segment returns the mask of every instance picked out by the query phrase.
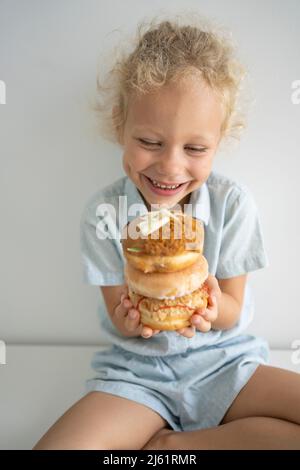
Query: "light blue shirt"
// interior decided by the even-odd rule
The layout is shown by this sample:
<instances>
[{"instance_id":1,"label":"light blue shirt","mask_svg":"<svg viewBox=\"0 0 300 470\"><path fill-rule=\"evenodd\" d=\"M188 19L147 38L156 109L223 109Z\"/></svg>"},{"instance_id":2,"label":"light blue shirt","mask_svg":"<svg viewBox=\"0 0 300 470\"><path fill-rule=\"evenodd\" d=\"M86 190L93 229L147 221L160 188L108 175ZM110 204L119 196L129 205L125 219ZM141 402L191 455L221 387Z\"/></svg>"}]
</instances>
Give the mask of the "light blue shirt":
<instances>
[{"instance_id":1,"label":"light blue shirt","mask_svg":"<svg viewBox=\"0 0 300 470\"><path fill-rule=\"evenodd\" d=\"M191 194L192 215L203 221L205 232L203 255L207 258L210 273L219 280L234 277L269 266L256 203L248 188L223 175L213 171L205 183ZM80 242L83 272L83 282L99 286L120 285L124 283L124 259L121 242L121 230L126 223L142 213L146 213L147 209L139 192L129 178L123 177L112 184L98 191L90 197L85 206L80 220ZM247 279L243 304L239 321L231 330L212 330L207 333L196 332L194 338L186 338L172 331L163 331L149 339L123 337L113 325L102 301L99 307L101 324L107 340L135 353L154 356L163 356L186 352L189 348L194 349L220 344L224 341L236 337L247 328L253 318L254 301L251 287ZM112 208L111 217L107 217L108 212L98 210L105 204ZM110 236L103 239L98 238L103 228Z\"/></svg>"}]
</instances>

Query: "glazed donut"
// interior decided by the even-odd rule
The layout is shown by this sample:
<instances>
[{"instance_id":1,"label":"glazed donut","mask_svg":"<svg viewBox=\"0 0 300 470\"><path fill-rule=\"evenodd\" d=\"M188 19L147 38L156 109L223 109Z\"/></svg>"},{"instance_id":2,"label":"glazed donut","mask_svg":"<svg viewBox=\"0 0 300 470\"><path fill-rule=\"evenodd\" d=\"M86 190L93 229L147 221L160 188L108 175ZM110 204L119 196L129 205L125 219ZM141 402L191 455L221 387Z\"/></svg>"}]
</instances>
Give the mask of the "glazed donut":
<instances>
[{"instance_id":1,"label":"glazed donut","mask_svg":"<svg viewBox=\"0 0 300 470\"><path fill-rule=\"evenodd\" d=\"M208 277L208 264L206 258L200 254L196 262L190 266L180 271L169 273L163 273L159 272L153 273L144 273L132 267L130 263L126 263L125 270L125 276L127 284L131 289L134 292L143 296L156 298L157 299L162 299L180 297L191 293L200 287Z\"/></svg>"}]
</instances>

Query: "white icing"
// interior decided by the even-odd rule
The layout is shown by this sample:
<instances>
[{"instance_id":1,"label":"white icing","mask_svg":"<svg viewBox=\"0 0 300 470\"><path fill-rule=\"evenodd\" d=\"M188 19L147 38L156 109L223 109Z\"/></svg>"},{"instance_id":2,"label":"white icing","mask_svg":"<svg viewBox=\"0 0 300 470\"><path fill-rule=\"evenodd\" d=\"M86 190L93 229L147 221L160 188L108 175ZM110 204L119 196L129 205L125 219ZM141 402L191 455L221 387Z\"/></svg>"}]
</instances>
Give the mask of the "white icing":
<instances>
[{"instance_id":1,"label":"white icing","mask_svg":"<svg viewBox=\"0 0 300 470\"><path fill-rule=\"evenodd\" d=\"M166 296L160 297L156 296L155 298L159 299L160 300L174 300L180 297L191 294L194 291L188 290L180 290L182 291L177 290L178 294L175 296Z\"/></svg>"},{"instance_id":2,"label":"white icing","mask_svg":"<svg viewBox=\"0 0 300 470\"><path fill-rule=\"evenodd\" d=\"M151 211L141 217L141 222L137 223L143 236L147 236L160 228L169 222L171 218L178 220L177 216L166 208L162 208L156 211Z\"/></svg>"}]
</instances>

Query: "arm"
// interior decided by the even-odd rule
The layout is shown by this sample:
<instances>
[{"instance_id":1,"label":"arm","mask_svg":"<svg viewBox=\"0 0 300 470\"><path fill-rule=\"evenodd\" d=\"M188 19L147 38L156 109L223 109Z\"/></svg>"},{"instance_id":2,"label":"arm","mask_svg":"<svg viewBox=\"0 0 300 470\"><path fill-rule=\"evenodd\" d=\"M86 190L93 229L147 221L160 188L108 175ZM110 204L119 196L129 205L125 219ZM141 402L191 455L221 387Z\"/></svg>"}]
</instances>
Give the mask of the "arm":
<instances>
[{"instance_id":1,"label":"arm","mask_svg":"<svg viewBox=\"0 0 300 470\"><path fill-rule=\"evenodd\" d=\"M217 319L213 322L212 327L214 329L229 329L233 327L237 322L239 318L243 301L246 282L247 278L247 274L227 279L221 279L217 281L221 290L221 295L218 304L218 315Z\"/></svg>"},{"instance_id":2,"label":"arm","mask_svg":"<svg viewBox=\"0 0 300 470\"><path fill-rule=\"evenodd\" d=\"M131 304L124 302L123 296L127 296L126 285L122 285L120 286L100 286L107 309L109 315L113 324L124 336L128 337L139 336L140 332L136 331L136 317L133 325L129 325L129 319L128 315L129 311L132 306ZM139 324L139 317L138 322Z\"/></svg>"},{"instance_id":3,"label":"arm","mask_svg":"<svg viewBox=\"0 0 300 470\"><path fill-rule=\"evenodd\" d=\"M206 283L209 293L208 304L206 309L201 309L192 316L191 321L192 325L202 332L210 331L210 329L219 330L224 330L232 328L238 320L240 315L244 296L244 292L247 276L247 274L226 279L221 279L218 281L216 277L212 275L209 275Z\"/></svg>"},{"instance_id":4,"label":"arm","mask_svg":"<svg viewBox=\"0 0 300 470\"><path fill-rule=\"evenodd\" d=\"M121 295L126 292L125 285L122 285L118 286L99 286L103 296L107 309L108 312L111 318L113 317L115 309L120 303Z\"/></svg>"}]
</instances>

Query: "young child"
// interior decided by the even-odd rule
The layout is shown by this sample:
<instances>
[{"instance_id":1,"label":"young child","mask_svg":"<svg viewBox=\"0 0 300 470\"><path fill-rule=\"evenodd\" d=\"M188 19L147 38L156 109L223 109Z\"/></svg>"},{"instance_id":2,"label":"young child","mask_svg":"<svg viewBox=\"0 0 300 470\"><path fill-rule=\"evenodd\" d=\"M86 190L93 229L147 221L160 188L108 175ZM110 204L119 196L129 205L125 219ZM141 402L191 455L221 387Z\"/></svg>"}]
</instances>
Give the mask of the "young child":
<instances>
[{"instance_id":1,"label":"young child","mask_svg":"<svg viewBox=\"0 0 300 470\"><path fill-rule=\"evenodd\" d=\"M300 375L268 365L268 345L263 339L243 333L253 318L253 297L248 281L248 273L267 266L267 262L257 208L248 188L212 170L213 160L221 142L226 138L237 134L243 123L238 109L240 86L245 71L235 56L235 50L228 38L196 18L194 22L182 25L179 19L153 20L145 29L139 28L134 50L121 56L110 71L104 86L99 85L99 90L107 100L100 105L104 124L123 151L123 167L127 176L94 194L86 204L81 221L81 243L84 277L87 283L100 286L107 308L102 314L102 327L112 344L108 349L96 353L91 364L97 373L94 378L87 381L87 394L61 417L40 440L34 449L300 449ZM209 265L209 307L192 315L190 327L176 331L154 331L140 323L140 315L129 300L124 278L124 260L120 240L122 227L141 213L146 213L155 204L171 207L188 203L192 205L193 216L201 220L205 229L204 255Z\"/></svg>"}]
</instances>

